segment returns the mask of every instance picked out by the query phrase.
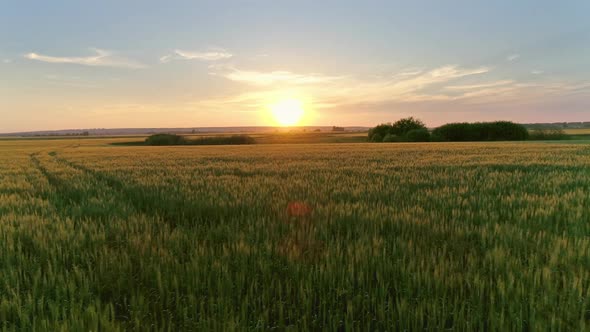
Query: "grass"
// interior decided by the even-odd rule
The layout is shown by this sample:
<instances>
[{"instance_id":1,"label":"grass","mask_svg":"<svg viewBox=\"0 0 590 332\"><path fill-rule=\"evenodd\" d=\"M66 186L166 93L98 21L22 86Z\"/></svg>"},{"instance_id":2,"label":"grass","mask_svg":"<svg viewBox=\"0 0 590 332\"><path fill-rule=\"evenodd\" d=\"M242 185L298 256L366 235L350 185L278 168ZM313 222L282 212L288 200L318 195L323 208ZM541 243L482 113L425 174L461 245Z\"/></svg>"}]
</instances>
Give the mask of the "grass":
<instances>
[{"instance_id":1,"label":"grass","mask_svg":"<svg viewBox=\"0 0 590 332\"><path fill-rule=\"evenodd\" d=\"M590 324L590 147L584 144L514 143L338 144L290 144L284 145L141 147L107 145L121 139L71 140L0 141L0 326L5 330L52 331L65 330L248 330L258 329L327 330L587 330Z\"/></svg>"}]
</instances>

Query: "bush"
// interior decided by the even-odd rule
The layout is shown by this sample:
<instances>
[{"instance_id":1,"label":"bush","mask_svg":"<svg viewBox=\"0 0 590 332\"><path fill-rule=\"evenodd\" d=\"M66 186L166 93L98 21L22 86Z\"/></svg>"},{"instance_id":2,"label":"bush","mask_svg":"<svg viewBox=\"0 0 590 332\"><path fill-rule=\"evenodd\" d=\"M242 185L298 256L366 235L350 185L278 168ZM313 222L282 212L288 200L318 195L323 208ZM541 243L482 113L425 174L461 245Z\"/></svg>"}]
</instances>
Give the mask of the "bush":
<instances>
[{"instance_id":1,"label":"bush","mask_svg":"<svg viewBox=\"0 0 590 332\"><path fill-rule=\"evenodd\" d=\"M425 130L427 129L423 122L419 119L415 119L412 117L400 119L391 126L392 130L392 134L402 137L407 135L410 131L414 130L418 130L422 129Z\"/></svg>"},{"instance_id":2,"label":"bush","mask_svg":"<svg viewBox=\"0 0 590 332\"><path fill-rule=\"evenodd\" d=\"M426 129L413 129L408 132L405 137L408 142L426 142L430 141L430 136L431 136L428 130Z\"/></svg>"},{"instance_id":3,"label":"bush","mask_svg":"<svg viewBox=\"0 0 590 332\"><path fill-rule=\"evenodd\" d=\"M381 124L369 130L368 137L369 141L374 142L382 142L384 137L388 134L390 134L392 130L392 125L390 124Z\"/></svg>"},{"instance_id":4,"label":"bush","mask_svg":"<svg viewBox=\"0 0 590 332\"><path fill-rule=\"evenodd\" d=\"M175 145L182 145L186 143L185 137L173 134L154 134L145 139L145 144L148 145L154 146Z\"/></svg>"},{"instance_id":5,"label":"bush","mask_svg":"<svg viewBox=\"0 0 590 332\"><path fill-rule=\"evenodd\" d=\"M496 121L498 122L487 123L484 127L487 131L487 140L492 141L507 140L514 141L521 140L525 140L529 138L529 133L527 129L522 125L518 124L508 121Z\"/></svg>"},{"instance_id":6,"label":"bush","mask_svg":"<svg viewBox=\"0 0 590 332\"><path fill-rule=\"evenodd\" d=\"M441 137L437 135L434 132L430 134L430 141L433 142L444 142L445 140Z\"/></svg>"},{"instance_id":7,"label":"bush","mask_svg":"<svg viewBox=\"0 0 590 332\"><path fill-rule=\"evenodd\" d=\"M527 129L522 125L507 121L495 121L497 122L479 123L453 123L444 125L435 129L432 134L437 140L448 141L505 141L526 140L529 135Z\"/></svg>"},{"instance_id":8,"label":"bush","mask_svg":"<svg viewBox=\"0 0 590 332\"><path fill-rule=\"evenodd\" d=\"M419 120L412 117L407 118L401 119L394 123L381 124L369 130L368 137L370 142L395 142L406 141L406 137L408 133L413 130L427 130L423 122ZM384 139L387 137L387 140ZM377 135L377 137L373 137ZM390 135L389 137L386 135Z\"/></svg>"},{"instance_id":9,"label":"bush","mask_svg":"<svg viewBox=\"0 0 590 332\"><path fill-rule=\"evenodd\" d=\"M442 141L475 141L480 140L479 137L476 137L474 128L471 124L467 123L452 123L444 125L433 130L432 134Z\"/></svg>"},{"instance_id":10,"label":"bush","mask_svg":"<svg viewBox=\"0 0 590 332\"><path fill-rule=\"evenodd\" d=\"M375 133L371 135L371 132L369 135L369 140L372 142L383 142L384 137L383 136L381 133Z\"/></svg>"},{"instance_id":11,"label":"bush","mask_svg":"<svg viewBox=\"0 0 590 332\"><path fill-rule=\"evenodd\" d=\"M562 129L558 128L547 128L543 129L536 129L530 132L529 137L530 140L560 140L569 139L569 137Z\"/></svg>"},{"instance_id":12,"label":"bush","mask_svg":"<svg viewBox=\"0 0 590 332\"><path fill-rule=\"evenodd\" d=\"M156 134L149 137L145 140L145 144L154 146L177 145L232 145L255 144L255 139L247 135L220 136L210 137L202 137L191 140L187 140L182 136L171 134Z\"/></svg>"},{"instance_id":13,"label":"bush","mask_svg":"<svg viewBox=\"0 0 590 332\"><path fill-rule=\"evenodd\" d=\"M382 142L395 142L396 140L396 136L393 135L388 133L389 134L386 134L383 138Z\"/></svg>"}]
</instances>

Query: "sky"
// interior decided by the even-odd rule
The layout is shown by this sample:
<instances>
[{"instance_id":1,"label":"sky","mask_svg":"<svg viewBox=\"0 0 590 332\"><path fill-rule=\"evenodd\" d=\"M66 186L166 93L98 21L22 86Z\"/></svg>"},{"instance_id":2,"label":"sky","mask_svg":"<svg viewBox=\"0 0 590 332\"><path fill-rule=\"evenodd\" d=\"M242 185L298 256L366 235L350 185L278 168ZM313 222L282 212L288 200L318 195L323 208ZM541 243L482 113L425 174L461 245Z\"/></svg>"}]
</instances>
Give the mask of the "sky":
<instances>
[{"instance_id":1,"label":"sky","mask_svg":"<svg viewBox=\"0 0 590 332\"><path fill-rule=\"evenodd\" d=\"M93 1L26 1L7 0L0 4L0 132L84 128L257 126L277 124L270 113L273 106L291 100L299 101L305 111L300 125L371 126L409 116L420 118L430 127L450 122L505 120L524 122L590 121L590 1L503 1L350 1L346 0L190 1L111 0Z\"/></svg>"}]
</instances>

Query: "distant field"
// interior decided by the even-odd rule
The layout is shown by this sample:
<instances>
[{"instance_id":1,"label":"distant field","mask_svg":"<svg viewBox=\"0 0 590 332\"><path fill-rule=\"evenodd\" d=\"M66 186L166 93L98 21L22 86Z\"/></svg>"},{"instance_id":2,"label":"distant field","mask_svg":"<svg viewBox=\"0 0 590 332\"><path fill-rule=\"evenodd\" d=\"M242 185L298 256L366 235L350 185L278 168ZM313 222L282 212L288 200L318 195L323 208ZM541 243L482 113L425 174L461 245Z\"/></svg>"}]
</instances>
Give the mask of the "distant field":
<instances>
[{"instance_id":1,"label":"distant field","mask_svg":"<svg viewBox=\"0 0 590 332\"><path fill-rule=\"evenodd\" d=\"M248 135L255 139L257 144L297 144L320 143L362 143L367 142L367 132L338 132L324 131L320 132L310 131L304 132L300 130L296 131L278 131L274 132L250 132L246 133L242 132L181 134L188 139L196 139L204 137L220 137L236 135ZM142 142L150 135L123 135L121 136L90 136L86 137L72 136L54 136L32 137L18 138L20 137L1 137L0 141L7 140L68 140L72 141L87 140L107 140L112 143L131 143ZM567 129L563 131L569 136L569 140L574 141L590 141L590 129Z\"/></svg>"},{"instance_id":2,"label":"distant field","mask_svg":"<svg viewBox=\"0 0 590 332\"><path fill-rule=\"evenodd\" d=\"M564 131L566 134L575 135L590 135L590 128L581 128L579 129L564 129Z\"/></svg>"},{"instance_id":3,"label":"distant field","mask_svg":"<svg viewBox=\"0 0 590 332\"><path fill-rule=\"evenodd\" d=\"M367 132L303 132L299 131L297 132L275 132L255 133L234 132L220 133L182 134L188 139L193 139L203 137L219 137L237 135L247 135L255 138L257 143L262 144L291 144L314 143L344 143L367 142ZM55 136L33 137L12 137L8 136L0 138L0 141L16 140L20 141L67 140L78 140L107 140L111 143L128 143L144 141L149 135L129 135L125 136L89 136L85 137L73 136Z\"/></svg>"},{"instance_id":4,"label":"distant field","mask_svg":"<svg viewBox=\"0 0 590 332\"><path fill-rule=\"evenodd\" d=\"M344 143L367 142L367 132L277 132L275 133L247 133L246 135L253 137L258 144L292 144L315 143ZM218 136L229 136L244 133L229 133L217 134L205 133L201 134L185 135L187 139L191 139L206 136L204 137Z\"/></svg>"},{"instance_id":5,"label":"distant field","mask_svg":"<svg viewBox=\"0 0 590 332\"><path fill-rule=\"evenodd\" d=\"M88 330L287 330L499 330L587 330L590 324L590 145L560 143L289 144L232 146L133 147L108 145L121 139L1 140L0 148L0 327L25 331ZM263 140L289 142L282 136L266 135ZM361 134L328 138L356 141Z\"/></svg>"}]
</instances>

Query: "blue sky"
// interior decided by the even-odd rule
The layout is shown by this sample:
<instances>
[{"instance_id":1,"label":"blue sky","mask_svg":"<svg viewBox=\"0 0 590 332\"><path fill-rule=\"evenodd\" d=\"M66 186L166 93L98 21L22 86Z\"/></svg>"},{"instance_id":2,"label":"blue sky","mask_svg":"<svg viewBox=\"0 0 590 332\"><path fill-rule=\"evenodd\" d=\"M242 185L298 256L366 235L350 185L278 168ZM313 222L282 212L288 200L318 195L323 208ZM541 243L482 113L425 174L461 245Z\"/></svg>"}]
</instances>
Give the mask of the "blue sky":
<instances>
[{"instance_id":1,"label":"blue sky","mask_svg":"<svg viewBox=\"0 0 590 332\"><path fill-rule=\"evenodd\" d=\"M268 107L287 99L297 99L304 105L305 115L300 125L373 125L413 114L432 126L452 121L512 120L522 122L571 121L590 120L590 1L403 1L107 1L98 2L78 1L6 1L0 8L0 132L64 128L274 125Z\"/></svg>"}]
</instances>

